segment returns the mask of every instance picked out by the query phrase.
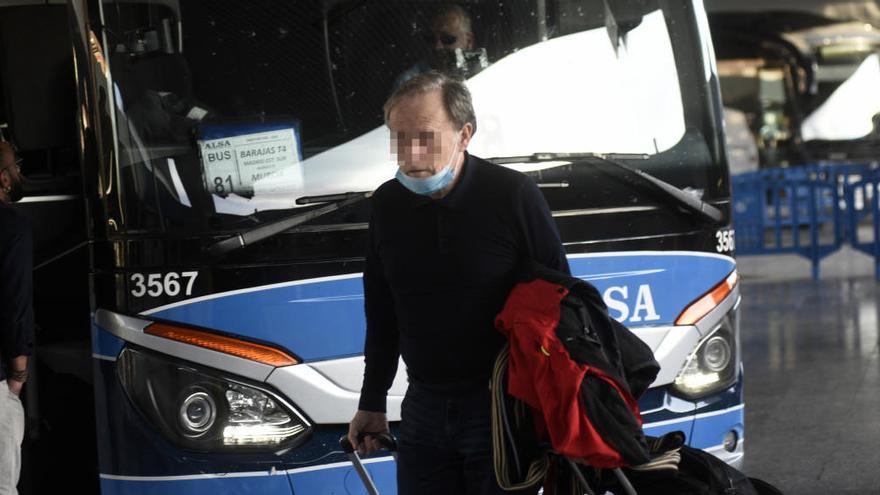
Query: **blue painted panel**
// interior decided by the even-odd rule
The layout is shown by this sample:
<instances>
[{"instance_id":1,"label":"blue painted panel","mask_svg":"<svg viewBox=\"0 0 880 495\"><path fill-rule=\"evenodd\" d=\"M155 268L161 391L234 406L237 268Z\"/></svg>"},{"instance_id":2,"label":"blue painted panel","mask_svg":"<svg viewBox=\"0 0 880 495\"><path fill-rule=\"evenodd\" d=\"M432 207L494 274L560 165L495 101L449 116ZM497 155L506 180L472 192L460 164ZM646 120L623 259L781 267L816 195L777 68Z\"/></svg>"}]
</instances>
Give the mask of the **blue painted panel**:
<instances>
[{"instance_id":1,"label":"blue painted panel","mask_svg":"<svg viewBox=\"0 0 880 495\"><path fill-rule=\"evenodd\" d=\"M737 432L738 438L743 439L744 431L744 410L742 408L716 415L705 417L699 417L696 419L690 441L691 446L704 449L721 445L725 434L732 430Z\"/></svg>"},{"instance_id":2,"label":"blue painted panel","mask_svg":"<svg viewBox=\"0 0 880 495\"><path fill-rule=\"evenodd\" d=\"M683 418L683 421L669 424L663 424L655 426L649 426L643 429L646 436L651 436L658 437L670 432L677 431L681 431L685 433L686 438L690 439L691 432L694 424L693 417Z\"/></svg>"},{"instance_id":3,"label":"blue painted panel","mask_svg":"<svg viewBox=\"0 0 880 495\"><path fill-rule=\"evenodd\" d=\"M152 312L152 316L218 330L277 344L295 353L307 362L362 354L364 338L363 293L360 273L344 278L330 278L295 282L201 299ZM724 279L735 266L733 259L725 256L685 252L670 253L652 252L639 252L608 255L577 255L570 258L572 272L596 285L604 295L612 315L630 326L661 325L673 323L684 308Z\"/></svg>"},{"instance_id":4,"label":"blue painted panel","mask_svg":"<svg viewBox=\"0 0 880 495\"><path fill-rule=\"evenodd\" d=\"M665 325L672 324L687 306L726 278L735 267L734 259L725 256L689 253L640 252L627 254L621 253L605 256L576 256L569 259L572 274L593 283L602 294L612 316L630 327Z\"/></svg>"},{"instance_id":5,"label":"blue painted panel","mask_svg":"<svg viewBox=\"0 0 880 495\"><path fill-rule=\"evenodd\" d=\"M346 463L325 469L295 472L290 473L291 483L295 495L366 495L367 491L357 473L351 465ZM390 460L370 463L365 465L379 492L383 495L397 495L396 474L396 464Z\"/></svg>"},{"instance_id":6,"label":"blue painted panel","mask_svg":"<svg viewBox=\"0 0 880 495\"><path fill-rule=\"evenodd\" d=\"M282 471L273 476L235 477L221 477L196 479L146 480L123 480L102 478L100 482L102 495L238 495L245 493L256 493L268 495L288 495L292 493L289 481Z\"/></svg>"},{"instance_id":7,"label":"blue painted panel","mask_svg":"<svg viewBox=\"0 0 880 495\"><path fill-rule=\"evenodd\" d=\"M362 280L359 273L348 278L319 280L282 286L275 286L250 292L236 293L164 309L150 315L156 317L210 328L278 344L308 361L359 355L363 350L365 329Z\"/></svg>"},{"instance_id":8,"label":"blue painted panel","mask_svg":"<svg viewBox=\"0 0 880 495\"><path fill-rule=\"evenodd\" d=\"M116 357L121 351L125 344L123 340L97 326L93 320L91 327L91 331L92 353L103 356L112 357Z\"/></svg>"}]
</instances>

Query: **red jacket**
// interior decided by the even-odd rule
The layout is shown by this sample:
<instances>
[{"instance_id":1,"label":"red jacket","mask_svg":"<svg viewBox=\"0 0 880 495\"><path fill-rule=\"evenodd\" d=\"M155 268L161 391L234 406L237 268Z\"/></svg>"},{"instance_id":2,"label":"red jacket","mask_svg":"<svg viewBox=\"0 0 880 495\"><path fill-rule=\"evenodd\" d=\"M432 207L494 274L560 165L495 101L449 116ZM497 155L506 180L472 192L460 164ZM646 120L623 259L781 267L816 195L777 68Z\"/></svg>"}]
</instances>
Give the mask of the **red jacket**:
<instances>
[{"instance_id":1,"label":"red jacket","mask_svg":"<svg viewBox=\"0 0 880 495\"><path fill-rule=\"evenodd\" d=\"M613 398L620 404L610 417L622 416L619 412L627 409L634 415L637 426L630 417L630 431L634 428L641 432L641 419L637 402L630 393L626 384L621 385L607 372L589 364L576 362L557 334L560 319L562 300L569 295L569 288L540 278L518 284L511 293L502 312L496 317L496 327L509 338L510 352L508 367L508 393L532 407L538 414L536 421L540 434L546 433L555 452L574 459L579 459L595 467L612 468L632 464L625 457L600 434L591 418L596 411L589 411ZM605 391L619 397L591 397L586 401L582 395L588 388L581 386L586 378L604 381L591 390ZM632 432L623 431L624 437ZM578 284L589 285L578 280ZM600 302L603 312L605 304Z\"/></svg>"}]
</instances>

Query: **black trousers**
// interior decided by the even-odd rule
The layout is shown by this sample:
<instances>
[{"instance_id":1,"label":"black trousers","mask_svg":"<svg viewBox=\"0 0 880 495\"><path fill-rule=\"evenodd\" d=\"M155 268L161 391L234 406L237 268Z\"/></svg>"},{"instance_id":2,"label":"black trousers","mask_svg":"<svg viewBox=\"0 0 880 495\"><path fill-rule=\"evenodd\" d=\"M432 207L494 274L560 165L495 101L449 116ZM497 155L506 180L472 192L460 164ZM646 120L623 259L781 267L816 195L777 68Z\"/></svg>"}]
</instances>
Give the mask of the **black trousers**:
<instances>
[{"instance_id":1,"label":"black trousers","mask_svg":"<svg viewBox=\"0 0 880 495\"><path fill-rule=\"evenodd\" d=\"M492 460L491 421L491 402L488 384L457 393L444 393L411 383L402 404L397 471L398 491L399 495L509 495L515 492L507 492L498 487L494 473ZM528 494L537 493L537 489L515 493Z\"/></svg>"}]
</instances>

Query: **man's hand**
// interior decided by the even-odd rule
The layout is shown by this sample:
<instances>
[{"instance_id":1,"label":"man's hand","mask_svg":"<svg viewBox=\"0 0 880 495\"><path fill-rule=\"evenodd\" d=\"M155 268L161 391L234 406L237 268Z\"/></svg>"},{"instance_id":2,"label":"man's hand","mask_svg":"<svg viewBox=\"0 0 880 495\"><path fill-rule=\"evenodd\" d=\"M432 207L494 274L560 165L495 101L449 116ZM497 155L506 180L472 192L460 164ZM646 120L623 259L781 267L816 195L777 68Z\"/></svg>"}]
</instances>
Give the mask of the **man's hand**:
<instances>
[{"instance_id":1,"label":"man's hand","mask_svg":"<svg viewBox=\"0 0 880 495\"><path fill-rule=\"evenodd\" d=\"M11 379L7 379L6 381L9 389L17 396L20 396L24 383L23 382Z\"/></svg>"},{"instance_id":2,"label":"man's hand","mask_svg":"<svg viewBox=\"0 0 880 495\"><path fill-rule=\"evenodd\" d=\"M359 455L366 455L377 450L381 449L381 444L375 439L369 436L365 437L362 443L358 441L358 434L362 432L375 433L386 433L390 431L388 424L387 417L385 413L358 410L354 417L351 421L349 427L348 438L351 443L358 451Z\"/></svg>"}]
</instances>

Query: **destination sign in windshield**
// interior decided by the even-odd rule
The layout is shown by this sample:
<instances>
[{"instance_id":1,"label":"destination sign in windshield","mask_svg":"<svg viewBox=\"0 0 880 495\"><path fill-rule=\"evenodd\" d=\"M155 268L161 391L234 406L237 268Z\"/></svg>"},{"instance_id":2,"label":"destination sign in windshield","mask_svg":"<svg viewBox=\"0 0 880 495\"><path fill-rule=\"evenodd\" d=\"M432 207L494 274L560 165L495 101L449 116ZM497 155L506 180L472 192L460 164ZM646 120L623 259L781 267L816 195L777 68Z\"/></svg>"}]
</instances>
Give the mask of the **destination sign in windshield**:
<instances>
[{"instance_id":1,"label":"destination sign in windshield","mask_svg":"<svg viewBox=\"0 0 880 495\"><path fill-rule=\"evenodd\" d=\"M220 196L226 196L233 193L242 196L251 196L254 192L254 183L295 165L301 160L296 134L293 128L278 129L211 139L202 139L197 142L200 149L201 161L209 191Z\"/></svg>"}]
</instances>

